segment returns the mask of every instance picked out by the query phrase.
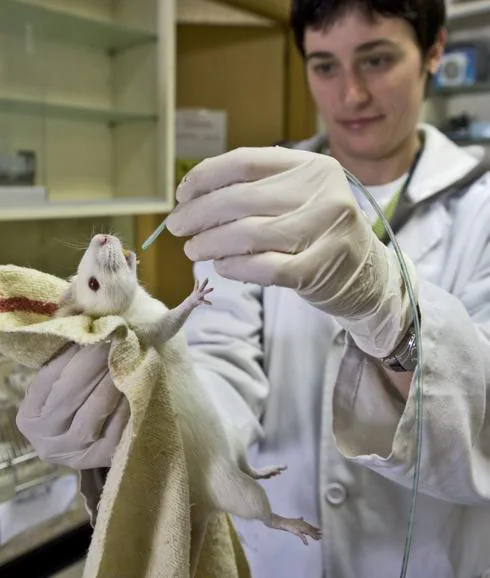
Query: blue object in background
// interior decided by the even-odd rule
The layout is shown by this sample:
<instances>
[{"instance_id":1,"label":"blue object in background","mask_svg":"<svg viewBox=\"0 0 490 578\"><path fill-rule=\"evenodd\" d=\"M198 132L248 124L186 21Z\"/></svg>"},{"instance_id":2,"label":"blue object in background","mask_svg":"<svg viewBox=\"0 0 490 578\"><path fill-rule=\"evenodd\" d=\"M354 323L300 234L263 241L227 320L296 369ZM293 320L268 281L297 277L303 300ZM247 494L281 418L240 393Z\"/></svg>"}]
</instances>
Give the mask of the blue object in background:
<instances>
[{"instance_id":1,"label":"blue object in background","mask_svg":"<svg viewBox=\"0 0 490 578\"><path fill-rule=\"evenodd\" d=\"M434 77L433 81L436 88L440 88L476 85L480 83L487 83L490 79L490 46L488 40L477 40L454 42L447 45L445 52L440 65Z\"/></svg>"}]
</instances>

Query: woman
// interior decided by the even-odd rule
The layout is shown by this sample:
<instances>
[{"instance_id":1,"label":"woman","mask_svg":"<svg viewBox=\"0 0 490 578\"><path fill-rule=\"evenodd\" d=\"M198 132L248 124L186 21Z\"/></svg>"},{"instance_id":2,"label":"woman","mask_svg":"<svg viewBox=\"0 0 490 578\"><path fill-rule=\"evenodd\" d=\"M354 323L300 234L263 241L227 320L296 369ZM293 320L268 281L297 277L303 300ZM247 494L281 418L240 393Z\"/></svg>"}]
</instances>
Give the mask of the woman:
<instances>
[{"instance_id":1,"label":"woman","mask_svg":"<svg viewBox=\"0 0 490 578\"><path fill-rule=\"evenodd\" d=\"M488 175L470 179L480 159L450 142L435 127L417 124L429 76L436 71L445 44L443 0L293 0L291 22L307 68L309 86L329 136L297 144L294 149L240 149L202 163L188 175L177 191L180 204L168 222L171 233L193 237L185 246L198 278L211 277L214 307L196 310L185 326L197 373L225 419L232 419L249 443L252 464L288 463L288 472L264 483L273 508L290 516L301 516L322 527L323 541L306 549L288 536L266 530L258 523L235 520L255 577L391 578L399 574L407 528L415 456L414 319L394 251L376 237L375 213L359 191L350 188L338 163L352 172L387 210L398 195L420 205L398 235L417 297L424 358L424 440L417 512L408 577L472 578L490 571L490 446L486 402L490 381L490 196ZM87 481L98 467L108 466L125 420L125 406L108 378L106 345L79 351L75 346L41 371L19 411L18 425L43 458L83 469ZM70 406L70 391L85 391L86 401L80 408ZM60 416L55 427L48 412L38 409L44 402ZM91 377L76 374L87 363L94 369ZM452 195L436 196L449 186ZM78 428L69 428L74 416Z\"/></svg>"}]
</instances>

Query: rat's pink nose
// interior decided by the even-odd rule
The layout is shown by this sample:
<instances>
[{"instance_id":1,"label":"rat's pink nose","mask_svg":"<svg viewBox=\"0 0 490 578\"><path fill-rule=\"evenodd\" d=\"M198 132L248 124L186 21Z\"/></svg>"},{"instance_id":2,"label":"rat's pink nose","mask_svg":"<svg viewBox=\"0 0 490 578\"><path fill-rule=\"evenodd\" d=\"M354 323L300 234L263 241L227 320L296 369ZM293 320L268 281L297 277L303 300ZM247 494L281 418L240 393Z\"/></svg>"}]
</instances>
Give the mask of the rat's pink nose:
<instances>
[{"instance_id":1,"label":"rat's pink nose","mask_svg":"<svg viewBox=\"0 0 490 578\"><path fill-rule=\"evenodd\" d=\"M95 238L98 244L102 246L106 244L107 243L109 239L108 235L101 234L97 234Z\"/></svg>"}]
</instances>

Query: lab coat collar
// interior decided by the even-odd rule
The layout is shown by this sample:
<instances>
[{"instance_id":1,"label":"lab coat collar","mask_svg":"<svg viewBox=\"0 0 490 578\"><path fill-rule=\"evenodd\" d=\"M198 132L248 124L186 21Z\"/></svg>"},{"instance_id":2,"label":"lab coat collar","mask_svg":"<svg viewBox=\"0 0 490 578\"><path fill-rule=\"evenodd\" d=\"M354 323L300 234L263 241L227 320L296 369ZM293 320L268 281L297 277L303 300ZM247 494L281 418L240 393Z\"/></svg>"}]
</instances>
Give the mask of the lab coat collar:
<instances>
[{"instance_id":1,"label":"lab coat collar","mask_svg":"<svg viewBox=\"0 0 490 578\"><path fill-rule=\"evenodd\" d=\"M410 200L415 203L422 201L443 190L460 180L472 170L483 158L485 154L484 147L477 145L463 147L453 142L437 128L427 123L419 123L418 128L425 134L425 143L424 150L412 178L407 194ZM297 143L289 143L295 148L319 152L325 150L328 146L328 135L320 133Z\"/></svg>"},{"instance_id":2,"label":"lab coat collar","mask_svg":"<svg viewBox=\"0 0 490 578\"><path fill-rule=\"evenodd\" d=\"M425 134L425 145L424 150L414 174L407 193L410 198L415 204L448 187L462 178L472 170L484 156L485 151L483 147L474 145L467 147L458 146L434 126L420 122L419 129Z\"/></svg>"}]
</instances>

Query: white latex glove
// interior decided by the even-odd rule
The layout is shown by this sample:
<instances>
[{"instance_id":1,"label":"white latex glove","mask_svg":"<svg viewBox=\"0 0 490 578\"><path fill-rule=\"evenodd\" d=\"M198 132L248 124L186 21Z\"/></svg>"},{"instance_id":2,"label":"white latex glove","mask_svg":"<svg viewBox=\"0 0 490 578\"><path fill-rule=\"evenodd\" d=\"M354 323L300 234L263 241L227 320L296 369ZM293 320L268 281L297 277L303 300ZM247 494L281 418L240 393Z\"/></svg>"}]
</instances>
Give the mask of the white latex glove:
<instances>
[{"instance_id":1,"label":"white latex glove","mask_svg":"<svg viewBox=\"0 0 490 578\"><path fill-rule=\"evenodd\" d=\"M104 343L83 347L72 345L55 357L40 370L29 388L17 414L16 423L20 431L29 441L40 458L48 462L60 464L76 469L109 467L129 416L129 405L126 399L113 384L108 366L109 343Z\"/></svg>"},{"instance_id":2,"label":"white latex glove","mask_svg":"<svg viewBox=\"0 0 490 578\"><path fill-rule=\"evenodd\" d=\"M185 245L185 253L193 261L214 260L217 272L227 278L266 286L273 285L291 288L312 305L336 317L340 325L350 332L358 347L372 356L383 357L391 353L404 335L412 319L412 314L396 254L381 243L373 232L371 225L360 209L340 164L331 157L310 152L276 147L263 148L241 148L203 161L188 173L177 189L178 206L168 218L167 227L173 235L191 237ZM405 258L416 292L416 276L410 260Z\"/></svg>"}]
</instances>

